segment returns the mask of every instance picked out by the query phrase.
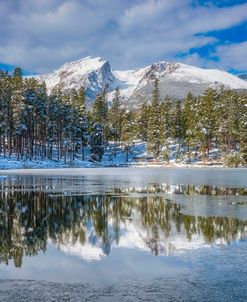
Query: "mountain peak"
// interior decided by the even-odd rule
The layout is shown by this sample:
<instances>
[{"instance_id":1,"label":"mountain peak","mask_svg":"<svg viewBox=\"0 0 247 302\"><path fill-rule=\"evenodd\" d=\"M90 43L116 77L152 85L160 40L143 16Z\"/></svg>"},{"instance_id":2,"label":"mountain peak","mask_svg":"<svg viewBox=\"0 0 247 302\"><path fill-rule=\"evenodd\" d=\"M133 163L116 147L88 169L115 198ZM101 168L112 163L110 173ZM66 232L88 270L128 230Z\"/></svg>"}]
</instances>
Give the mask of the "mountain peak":
<instances>
[{"instance_id":1,"label":"mountain peak","mask_svg":"<svg viewBox=\"0 0 247 302\"><path fill-rule=\"evenodd\" d=\"M54 87L59 87L65 92L75 89L77 90L83 86L86 90L86 94L88 98L95 98L96 95L102 91L106 84L110 85L115 79L111 71L111 68L109 62L99 57L88 56L81 59L63 64L60 68L56 70L52 73L41 76L41 80L45 80L49 94Z\"/></svg>"},{"instance_id":2,"label":"mountain peak","mask_svg":"<svg viewBox=\"0 0 247 302\"><path fill-rule=\"evenodd\" d=\"M74 61L68 62L62 65L58 70L62 69L81 68L81 72L85 72L85 73L91 70L95 70L102 67L105 63L110 63L107 61L100 57L96 57L88 56Z\"/></svg>"},{"instance_id":3,"label":"mountain peak","mask_svg":"<svg viewBox=\"0 0 247 302\"><path fill-rule=\"evenodd\" d=\"M215 69L205 69L175 62L171 62L161 61L145 67L133 70L121 71L112 71L109 61L99 57L88 56L72 62L66 63L52 73L39 77L45 81L49 92L55 87L60 87L65 93L73 89L78 90L81 86L85 87L88 101L92 101L98 93L101 93L106 84L109 86L109 98L113 98L113 90L119 86L122 98L126 103L132 107L137 107L145 100L147 101L151 99L154 77L159 79L161 97L168 96L172 99L184 99L188 92L192 92L196 96L200 95L209 87L217 89L223 86L229 89L243 89L247 90L247 82L227 72Z\"/></svg>"}]
</instances>

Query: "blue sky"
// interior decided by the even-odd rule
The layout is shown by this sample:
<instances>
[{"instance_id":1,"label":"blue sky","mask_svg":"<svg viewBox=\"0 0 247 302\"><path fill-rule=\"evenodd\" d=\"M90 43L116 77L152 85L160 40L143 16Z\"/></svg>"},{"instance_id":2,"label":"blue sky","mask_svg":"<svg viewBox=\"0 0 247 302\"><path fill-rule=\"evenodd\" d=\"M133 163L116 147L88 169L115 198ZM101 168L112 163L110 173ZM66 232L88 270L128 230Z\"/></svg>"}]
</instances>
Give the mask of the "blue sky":
<instances>
[{"instance_id":1,"label":"blue sky","mask_svg":"<svg viewBox=\"0 0 247 302\"><path fill-rule=\"evenodd\" d=\"M28 73L44 73L55 69L65 62L78 59L89 55L102 57L109 60L114 69L129 69L141 67L159 61L176 61L201 67L223 69L234 73L247 72L247 1L237 0L118 0L0 0L0 17L1 21L0 34L0 69L11 70L12 66L20 66Z\"/></svg>"}]
</instances>

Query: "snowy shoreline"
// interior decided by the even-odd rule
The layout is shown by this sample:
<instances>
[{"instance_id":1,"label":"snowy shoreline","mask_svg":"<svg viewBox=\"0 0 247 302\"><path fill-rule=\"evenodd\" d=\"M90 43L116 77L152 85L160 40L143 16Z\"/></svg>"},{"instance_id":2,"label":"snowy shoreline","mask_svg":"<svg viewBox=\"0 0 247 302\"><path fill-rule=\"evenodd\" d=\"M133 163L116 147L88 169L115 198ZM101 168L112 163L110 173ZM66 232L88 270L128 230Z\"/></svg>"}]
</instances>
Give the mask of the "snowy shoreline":
<instances>
[{"instance_id":1,"label":"snowy shoreline","mask_svg":"<svg viewBox=\"0 0 247 302\"><path fill-rule=\"evenodd\" d=\"M127 168L130 168L134 170L139 168L144 169L148 169L152 168L157 169L212 169L242 169L246 169L246 167L238 167L234 168L230 167L227 167L223 165L211 165L189 164L168 164L170 165L160 164L153 165L147 164L133 164L133 163L129 165L109 166L98 165L78 166L69 167L61 166L45 167L47 166L39 167L40 166L28 167L23 166L15 167L15 166L4 169L0 168L0 175L9 174L38 174L40 173L59 174L63 171L67 174L74 174L72 175L81 174L84 172L88 173L89 172L94 174L94 170L99 170L107 172L108 169L117 170L119 169L124 170Z\"/></svg>"},{"instance_id":2,"label":"snowy shoreline","mask_svg":"<svg viewBox=\"0 0 247 302\"><path fill-rule=\"evenodd\" d=\"M81 158L77 157L73 160L69 159L65 162L64 160L53 160L37 158L36 160L27 160L29 159L18 160L16 156L11 156L10 158L0 155L0 171L20 170L29 170L38 169L42 170L47 169L67 169L112 168L185 168L234 168L232 167L226 166L222 160L216 159L218 150L216 149L212 149L209 154L209 161L203 162L201 158L193 158L189 164L185 159L177 160L174 154L169 159L169 161L155 161L151 157L148 161L147 156L146 143L140 142L136 142L128 156L128 162L126 162L126 153L122 148L117 149L116 156L113 156L113 150L109 147L104 154L100 162L93 162L90 156L90 151L88 148L85 152L85 160L81 160ZM173 145L174 151L177 147L177 145ZM245 168L247 167L240 166L237 168Z\"/></svg>"}]
</instances>

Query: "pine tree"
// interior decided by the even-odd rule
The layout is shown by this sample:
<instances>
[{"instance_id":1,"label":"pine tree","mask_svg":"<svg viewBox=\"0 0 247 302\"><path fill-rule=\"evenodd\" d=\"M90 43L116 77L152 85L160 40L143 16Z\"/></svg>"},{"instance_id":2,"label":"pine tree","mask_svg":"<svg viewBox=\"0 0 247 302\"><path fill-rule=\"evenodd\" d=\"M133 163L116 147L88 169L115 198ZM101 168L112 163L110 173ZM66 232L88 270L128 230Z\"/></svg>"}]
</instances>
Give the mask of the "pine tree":
<instances>
[{"instance_id":1,"label":"pine tree","mask_svg":"<svg viewBox=\"0 0 247 302\"><path fill-rule=\"evenodd\" d=\"M35 114L34 118L35 124L34 134L35 146L35 161L40 154L42 161L46 155L46 148L47 126L47 99L48 97L46 91L46 86L44 82L42 83L36 83L36 88L35 88L37 92L36 95L35 110L34 114Z\"/></svg>"},{"instance_id":2,"label":"pine tree","mask_svg":"<svg viewBox=\"0 0 247 302\"><path fill-rule=\"evenodd\" d=\"M85 91L84 87L81 87L78 92L78 95L76 104L76 108L78 108L79 116L79 122L78 120L79 126L79 134L81 142L81 148L82 160L85 160L85 148L87 145L87 133L88 129L86 113L86 98Z\"/></svg>"},{"instance_id":3,"label":"pine tree","mask_svg":"<svg viewBox=\"0 0 247 302\"><path fill-rule=\"evenodd\" d=\"M109 133L111 138L113 138L114 144L114 154L116 157L116 152L117 146L120 142L122 126L122 112L120 98L120 93L119 88L116 88L114 96L112 101L112 105L108 113L109 129Z\"/></svg>"},{"instance_id":4,"label":"pine tree","mask_svg":"<svg viewBox=\"0 0 247 302\"><path fill-rule=\"evenodd\" d=\"M161 137L162 145L165 146L165 150L162 151L163 155L163 159L169 161L169 147L170 141L172 138L172 105L171 101L169 97L165 97L163 101L161 102L160 107L160 119Z\"/></svg>"},{"instance_id":5,"label":"pine tree","mask_svg":"<svg viewBox=\"0 0 247 302\"><path fill-rule=\"evenodd\" d=\"M128 110L123 114L122 129L122 135L121 140L124 144L125 155L126 155L125 161L128 162L129 158L129 154L133 145L133 141L136 139L138 131L138 126L135 114L133 111L129 110Z\"/></svg>"},{"instance_id":6,"label":"pine tree","mask_svg":"<svg viewBox=\"0 0 247 302\"><path fill-rule=\"evenodd\" d=\"M85 125L86 112L85 103L85 92L83 88L78 91L74 90L73 90L70 96L70 108L71 122L70 120L71 126L70 133L72 148L72 158L74 161L76 154L77 152L78 154L78 150L81 150L81 156L82 160L84 160L84 156L85 136L85 130L86 132Z\"/></svg>"},{"instance_id":7,"label":"pine tree","mask_svg":"<svg viewBox=\"0 0 247 302\"><path fill-rule=\"evenodd\" d=\"M102 95L102 110L101 108L102 116L102 120L103 134L104 147L105 149L108 144L109 136L109 127L108 112L109 108L108 107L108 92L109 86L110 85L106 84L103 90Z\"/></svg>"},{"instance_id":8,"label":"pine tree","mask_svg":"<svg viewBox=\"0 0 247 302\"><path fill-rule=\"evenodd\" d=\"M239 128L240 146L240 155L242 162L243 165L247 165L247 95L243 96L242 95L239 105L239 112L240 110L239 119Z\"/></svg>"},{"instance_id":9,"label":"pine tree","mask_svg":"<svg viewBox=\"0 0 247 302\"><path fill-rule=\"evenodd\" d=\"M23 109L21 113L21 119L23 127L24 137L24 143L25 157L29 159L30 160L32 160L34 153L35 135L35 131L37 119L37 114L36 110L37 104L37 82L36 80L31 78L32 79L26 79L24 83L24 91L23 100L24 104L23 105Z\"/></svg>"},{"instance_id":10,"label":"pine tree","mask_svg":"<svg viewBox=\"0 0 247 302\"><path fill-rule=\"evenodd\" d=\"M196 134L197 136L196 129L197 117L196 115L197 101L195 97L193 97L192 93L189 92L185 100L183 114L184 134L184 138L187 145L188 155L189 161L190 163L191 157L191 150L193 146L196 142Z\"/></svg>"},{"instance_id":11,"label":"pine tree","mask_svg":"<svg viewBox=\"0 0 247 302\"><path fill-rule=\"evenodd\" d=\"M150 106L145 102L144 102L141 107L138 117L138 135L141 140L145 142L147 142L148 134L148 127L150 110Z\"/></svg>"},{"instance_id":12,"label":"pine tree","mask_svg":"<svg viewBox=\"0 0 247 302\"><path fill-rule=\"evenodd\" d=\"M12 99L11 97L12 106L11 119L10 123L12 126L12 130L10 126L10 129L11 135L16 149L19 149L14 151L18 152L17 153L19 159L20 153L20 145L19 136L17 139L16 134L16 130L19 125L15 123L17 122L15 121L19 121L19 116L23 101L23 94L24 84L22 74L22 68L18 67L14 69L13 75L11 80L12 90ZM12 144L11 142L11 146L12 148Z\"/></svg>"},{"instance_id":13,"label":"pine tree","mask_svg":"<svg viewBox=\"0 0 247 302\"><path fill-rule=\"evenodd\" d=\"M239 109L241 106L241 101L242 97L241 97L235 92L231 92L231 100L230 107L227 109L229 110L228 117L229 130L228 133L228 146L229 150L232 150L237 151L237 144L239 144L240 140L240 128L241 112Z\"/></svg>"},{"instance_id":14,"label":"pine tree","mask_svg":"<svg viewBox=\"0 0 247 302\"><path fill-rule=\"evenodd\" d=\"M92 124L90 136L91 156L91 159L94 161L100 162L102 159L104 152L104 147L103 132L103 128L101 123L95 122Z\"/></svg>"},{"instance_id":15,"label":"pine tree","mask_svg":"<svg viewBox=\"0 0 247 302\"><path fill-rule=\"evenodd\" d=\"M11 118L12 109L11 102L12 95L11 78L7 72L1 72L0 85L0 130L2 150L5 158L7 151L9 151L9 156L10 154L10 150L8 150L9 144L9 138L10 132L9 127L13 123L9 121L9 118Z\"/></svg>"},{"instance_id":16,"label":"pine tree","mask_svg":"<svg viewBox=\"0 0 247 302\"><path fill-rule=\"evenodd\" d=\"M184 135L184 130L183 117L182 110L181 101L176 101L175 106L173 112L173 120L172 124L173 130L173 137L178 143L178 153L180 153L182 142Z\"/></svg>"},{"instance_id":17,"label":"pine tree","mask_svg":"<svg viewBox=\"0 0 247 302\"><path fill-rule=\"evenodd\" d=\"M60 158L62 146L62 133L63 127L62 123L63 119L62 112L62 94L60 89L56 87L52 92L48 99L47 111L48 121L48 142L47 140L48 148L48 158L52 160L53 158L54 148L56 148L57 152L57 159L59 160Z\"/></svg>"},{"instance_id":18,"label":"pine tree","mask_svg":"<svg viewBox=\"0 0 247 302\"><path fill-rule=\"evenodd\" d=\"M92 117L94 121L101 124L102 125L106 123L107 115L107 111L108 111L106 106L104 97L100 94L97 95L92 107Z\"/></svg>"},{"instance_id":19,"label":"pine tree","mask_svg":"<svg viewBox=\"0 0 247 302\"><path fill-rule=\"evenodd\" d=\"M209 158L209 152L211 148L211 144L214 137L215 139L216 123L216 109L219 98L218 92L216 90L209 88L204 93L200 101L199 108L198 107L199 128L198 126L200 140L201 142L202 150L205 156L207 151L207 158Z\"/></svg>"},{"instance_id":20,"label":"pine tree","mask_svg":"<svg viewBox=\"0 0 247 302\"><path fill-rule=\"evenodd\" d=\"M160 109L159 100L160 96L159 87L159 83L158 79L155 79L154 84L152 99L148 124L148 131L147 144L148 152L154 155L155 161L159 157L161 150L162 143L161 140L160 118Z\"/></svg>"}]
</instances>

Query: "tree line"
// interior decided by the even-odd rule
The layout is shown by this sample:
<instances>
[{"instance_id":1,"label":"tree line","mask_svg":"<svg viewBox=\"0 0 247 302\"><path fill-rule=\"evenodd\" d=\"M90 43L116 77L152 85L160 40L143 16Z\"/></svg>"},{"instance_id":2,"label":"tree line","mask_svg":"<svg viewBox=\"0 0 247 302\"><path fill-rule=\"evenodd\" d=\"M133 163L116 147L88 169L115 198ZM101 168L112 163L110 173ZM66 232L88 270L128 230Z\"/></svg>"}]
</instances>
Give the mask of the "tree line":
<instances>
[{"instance_id":1,"label":"tree line","mask_svg":"<svg viewBox=\"0 0 247 302\"><path fill-rule=\"evenodd\" d=\"M104 87L102 93L97 95L91 108L86 108L86 95L83 87L77 91L73 90L65 95L60 88L55 88L48 96L45 84L34 78L23 77L21 68L16 68L12 74L5 72L0 72L0 153L5 157L15 156L19 160L43 160L47 159L54 160L72 161L78 158L85 161L85 152L90 150L90 160L100 162L111 141L112 156L116 156L120 148L125 150L127 161L135 140L140 140L147 143L148 156L155 160L169 161L172 155L178 160L185 160L189 162L197 158L207 161L210 157L210 151L214 148L218 149L217 155L218 159L222 159L229 165L245 165L247 161L247 96L238 92L222 88L220 91L210 88L205 91L202 96L196 97L189 93L185 100L172 102L168 97L161 98L158 79L154 80L153 94L151 102L146 101L139 108L131 109L122 103L119 88L116 89L111 102L108 101L108 86Z\"/></svg>"},{"instance_id":2,"label":"tree line","mask_svg":"<svg viewBox=\"0 0 247 302\"><path fill-rule=\"evenodd\" d=\"M223 159L229 165L247 164L247 95L231 90L227 90L222 87L220 91L210 88L204 91L203 95L196 97L189 93L183 102L177 101L173 104L169 98L167 97L160 101L159 84L157 78L154 83L154 88L152 101L150 105L144 105L142 111L146 113L146 136L148 148L155 158L162 157L169 160L171 148L171 143L175 141L178 145L178 150L177 157L186 155L188 162L199 153L202 160L207 161L209 158L210 151L214 148L218 148L217 159Z\"/></svg>"}]
</instances>

